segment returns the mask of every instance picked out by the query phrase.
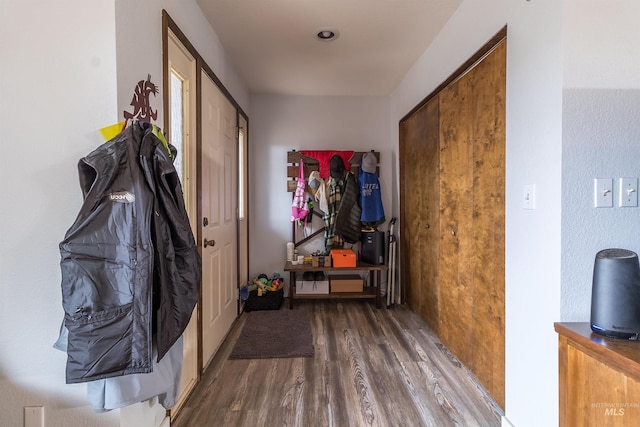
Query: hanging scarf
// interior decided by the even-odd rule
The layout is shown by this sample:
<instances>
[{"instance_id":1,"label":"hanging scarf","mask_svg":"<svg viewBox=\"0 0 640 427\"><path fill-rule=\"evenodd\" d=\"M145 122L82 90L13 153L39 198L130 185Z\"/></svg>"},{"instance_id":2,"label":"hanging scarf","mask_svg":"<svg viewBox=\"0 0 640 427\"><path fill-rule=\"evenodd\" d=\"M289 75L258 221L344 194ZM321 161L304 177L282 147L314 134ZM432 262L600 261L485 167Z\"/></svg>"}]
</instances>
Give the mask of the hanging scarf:
<instances>
[{"instance_id":1,"label":"hanging scarf","mask_svg":"<svg viewBox=\"0 0 640 427\"><path fill-rule=\"evenodd\" d=\"M296 188L293 199L292 206L292 213L290 222L306 220L309 210L308 203L305 196L305 183L303 161L300 157L299 168L299 175Z\"/></svg>"}]
</instances>

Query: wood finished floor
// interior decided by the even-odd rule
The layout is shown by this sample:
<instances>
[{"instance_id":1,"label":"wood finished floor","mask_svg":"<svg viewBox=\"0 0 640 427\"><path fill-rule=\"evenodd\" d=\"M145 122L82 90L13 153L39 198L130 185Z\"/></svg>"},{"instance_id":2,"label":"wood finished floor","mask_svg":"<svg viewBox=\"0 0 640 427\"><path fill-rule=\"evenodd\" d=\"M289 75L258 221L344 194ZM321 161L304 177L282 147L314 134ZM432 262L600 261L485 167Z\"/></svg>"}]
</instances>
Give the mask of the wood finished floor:
<instances>
[{"instance_id":1,"label":"wood finished floor","mask_svg":"<svg viewBox=\"0 0 640 427\"><path fill-rule=\"evenodd\" d=\"M390 309L376 309L372 301L358 300L323 301L317 300L296 301L295 309L308 311L311 316L315 353L314 358L229 360L228 356L244 325L246 314L240 316L192 394L178 415L171 423L172 427L215 426L431 426L500 426L502 411L468 370L453 357L421 319L405 306L395 306ZM295 325L290 325L291 333L295 333Z\"/></svg>"}]
</instances>

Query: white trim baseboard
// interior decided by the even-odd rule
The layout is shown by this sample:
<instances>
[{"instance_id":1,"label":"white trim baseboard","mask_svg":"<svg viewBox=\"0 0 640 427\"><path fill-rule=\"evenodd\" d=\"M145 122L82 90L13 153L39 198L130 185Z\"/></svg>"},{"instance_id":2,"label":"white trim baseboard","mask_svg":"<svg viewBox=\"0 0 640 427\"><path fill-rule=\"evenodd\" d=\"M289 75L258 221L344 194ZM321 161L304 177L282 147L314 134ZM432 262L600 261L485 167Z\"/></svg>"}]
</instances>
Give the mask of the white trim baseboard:
<instances>
[{"instance_id":1,"label":"white trim baseboard","mask_svg":"<svg viewBox=\"0 0 640 427\"><path fill-rule=\"evenodd\" d=\"M501 427L516 427L506 418L507 417L503 415L501 418Z\"/></svg>"}]
</instances>

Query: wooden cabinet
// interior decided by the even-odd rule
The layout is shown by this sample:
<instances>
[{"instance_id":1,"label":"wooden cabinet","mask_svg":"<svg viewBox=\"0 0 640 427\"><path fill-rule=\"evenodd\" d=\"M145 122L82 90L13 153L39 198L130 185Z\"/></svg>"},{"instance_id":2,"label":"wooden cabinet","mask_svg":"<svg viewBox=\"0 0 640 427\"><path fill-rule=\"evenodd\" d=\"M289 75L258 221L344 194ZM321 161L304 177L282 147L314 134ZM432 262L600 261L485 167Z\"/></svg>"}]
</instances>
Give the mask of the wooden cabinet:
<instances>
[{"instance_id":1,"label":"wooden cabinet","mask_svg":"<svg viewBox=\"0 0 640 427\"><path fill-rule=\"evenodd\" d=\"M640 342L609 338L593 333L588 322L562 322L554 325L559 337L559 427L570 427L597 426L601 427L626 426L637 426L640 421Z\"/></svg>"},{"instance_id":2,"label":"wooden cabinet","mask_svg":"<svg viewBox=\"0 0 640 427\"><path fill-rule=\"evenodd\" d=\"M421 316L458 359L472 371L496 401L504 408L504 334L505 140L506 40L496 43L467 69L441 89L400 124L401 246L401 271L405 298L409 306Z\"/></svg>"}]
</instances>

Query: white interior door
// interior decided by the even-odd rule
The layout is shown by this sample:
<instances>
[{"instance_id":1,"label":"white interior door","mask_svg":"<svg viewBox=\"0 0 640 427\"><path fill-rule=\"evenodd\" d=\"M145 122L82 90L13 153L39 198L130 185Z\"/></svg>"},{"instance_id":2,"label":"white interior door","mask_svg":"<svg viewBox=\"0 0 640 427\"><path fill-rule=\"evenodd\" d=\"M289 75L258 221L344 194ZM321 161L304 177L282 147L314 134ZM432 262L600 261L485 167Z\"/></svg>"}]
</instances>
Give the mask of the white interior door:
<instances>
[{"instance_id":1,"label":"white interior door","mask_svg":"<svg viewBox=\"0 0 640 427\"><path fill-rule=\"evenodd\" d=\"M197 232L197 178L196 157L197 153L196 140L196 102L195 91L191 89L196 87L196 61L176 38L170 33L168 41L169 85L169 129L164 130L168 133L170 143L175 146L178 152L174 165L181 179L187 211L195 236ZM190 321L183 334L183 362L179 397L176 404L171 411L172 417L176 415L186 398L197 382L198 376L198 311L196 306Z\"/></svg>"},{"instance_id":2,"label":"white interior door","mask_svg":"<svg viewBox=\"0 0 640 427\"><path fill-rule=\"evenodd\" d=\"M201 71L201 107L202 115L201 168L202 191L201 195L202 213L202 253L203 263L202 286L202 358L204 366L207 365L229 330L237 315L238 288L237 283L238 260L237 249L237 136L236 109L204 71Z\"/></svg>"}]
</instances>

